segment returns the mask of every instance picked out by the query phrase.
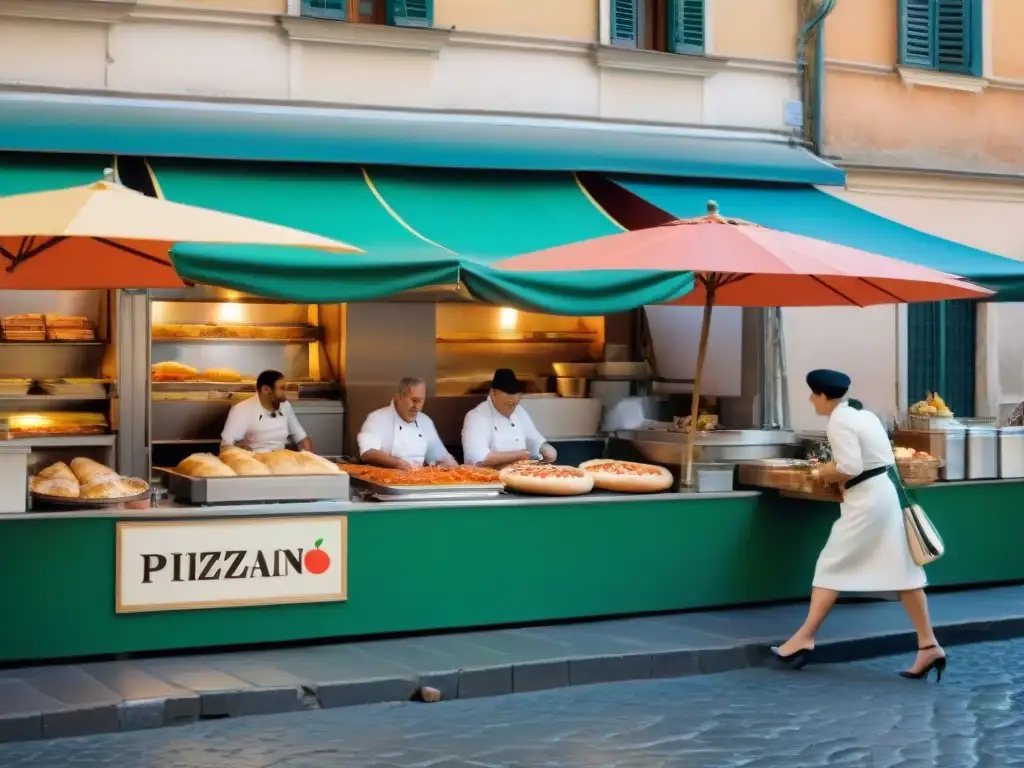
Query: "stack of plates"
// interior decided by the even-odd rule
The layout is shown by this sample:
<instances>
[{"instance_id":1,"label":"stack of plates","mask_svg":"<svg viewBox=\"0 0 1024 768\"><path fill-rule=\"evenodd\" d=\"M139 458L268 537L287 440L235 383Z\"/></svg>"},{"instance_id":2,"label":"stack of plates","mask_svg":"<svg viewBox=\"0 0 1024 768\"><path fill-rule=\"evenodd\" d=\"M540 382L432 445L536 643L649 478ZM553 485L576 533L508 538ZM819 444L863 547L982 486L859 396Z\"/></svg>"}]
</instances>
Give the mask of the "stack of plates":
<instances>
[{"instance_id":1,"label":"stack of plates","mask_svg":"<svg viewBox=\"0 0 1024 768\"><path fill-rule=\"evenodd\" d=\"M46 341L46 329L43 314L23 314L5 317L0 323L3 330L3 336L6 341L24 342L33 341Z\"/></svg>"},{"instance_id":2,"label":"stack of plates","mask_svg":"<svg viewBox=\"0 0 1024 768\"><path fill-rule=\"evenodd\" d=\"M55 315L46 315L45 320L47 338L52 341L68 341L87 342L95 340L95 331L92 323L88 318L75 316L67 317Z\"/></svg>"}]
</instances>

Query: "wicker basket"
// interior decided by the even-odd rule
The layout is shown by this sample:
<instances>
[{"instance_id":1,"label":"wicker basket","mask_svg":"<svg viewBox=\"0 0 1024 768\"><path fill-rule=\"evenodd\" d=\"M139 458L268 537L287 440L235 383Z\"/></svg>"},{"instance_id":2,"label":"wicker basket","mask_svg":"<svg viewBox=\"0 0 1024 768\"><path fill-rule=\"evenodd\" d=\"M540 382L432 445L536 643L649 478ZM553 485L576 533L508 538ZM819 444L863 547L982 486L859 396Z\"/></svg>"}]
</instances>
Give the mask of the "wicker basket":
<instances>
[{"instance_id":1,"label":"wicker basket","mask_svg":"<svg viewBox=\"0 0 1024 768\"><path fill-rule=\"evenodd\" d=\"M937 483L942 462L938 459L923 460L919 459L910 459L908 460L900 460L896 462L901 477L905 486L910 487L922 487Z\"/></svg>"}]
</instances>

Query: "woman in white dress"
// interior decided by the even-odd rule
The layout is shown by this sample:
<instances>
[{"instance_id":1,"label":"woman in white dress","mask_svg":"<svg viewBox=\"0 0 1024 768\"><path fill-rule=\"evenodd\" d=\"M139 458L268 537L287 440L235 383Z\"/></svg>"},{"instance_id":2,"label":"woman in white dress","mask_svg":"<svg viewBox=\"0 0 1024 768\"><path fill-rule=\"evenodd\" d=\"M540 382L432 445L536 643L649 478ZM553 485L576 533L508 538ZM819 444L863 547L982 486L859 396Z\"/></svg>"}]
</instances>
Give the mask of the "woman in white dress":
<instances>
[{"instance_id":1,"label":"woman in white dress","mask_svg":"<svg viewBox=\"0 0 1024 768\"><path fill-rule=\"evenodd\" d=\"M807 619L791 638L771 651L778 662L791 669L805 665L815 646L815 636L841 592L897 592L916 630L918 642L917 658L911 668L899 673L906 678L923 679L935 668L939 680L946 667L946 657L932 630L924 590L926 580L924 569L914 563L907 541L898 493L886 470L895 461L891 445L882 423L872 412L862 410L860 402L844 399L851 383L849 377L836 371L816 370L806 376L811 392L810 401L819 415L828 416L827 435L834 459L817 470L821 477L838 481L844 488L839 517L817 562Z\"/></svg>"}]
</instances>

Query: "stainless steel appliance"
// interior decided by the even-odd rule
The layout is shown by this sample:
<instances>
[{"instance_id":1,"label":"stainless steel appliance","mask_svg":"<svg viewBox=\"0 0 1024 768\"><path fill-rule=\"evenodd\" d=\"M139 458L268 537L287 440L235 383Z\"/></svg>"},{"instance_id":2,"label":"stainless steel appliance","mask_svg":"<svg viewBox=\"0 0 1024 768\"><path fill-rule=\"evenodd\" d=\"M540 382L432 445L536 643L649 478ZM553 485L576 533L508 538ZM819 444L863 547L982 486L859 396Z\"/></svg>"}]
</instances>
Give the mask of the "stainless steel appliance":
<instances>
[{"instance_id":1,"label":"stainless steel appliance","mask_svg":"<svg viewBox=\"0 0 1024 768\"><path fill-rule=\"evenodd\" d=\"M748 460L795 457L800 450L793 431L785 430L737 430L724 429L698 433L695 443L695 462L736 462ZM649 462L668 467L681 467L687 434L680 432L641 429L617 432L615 437L625 443Z\"/></svg>"},{"instance_id":2,"label":"stainless steel appliance","mask_svg":"<svg viewBox=\"0 0 1024 768\"><path fill-rule=\"evenodd\" d=\"M994 420L973 420L966 420L966 427L967 479L993 479L999 476L999 451L998 428Z\"/></svg>"},{"instance_id":3,"label":"stainless steel appliance","mask_svg":"<svg viewBox=\"0 0 1024 768\"><path fill-rule=\"evenodd\" d=\"M999 431L999 478L1014 479L1024 478L1024 427L1002 427Z\"/></svg>"},{"instance_id":4,"label":"stainless steel appliance","mask_svg":"<svg viewBox=\"0 0 1024 768\"><path fill-rule=\"evenodd\" d=\"M557 394L562 397L571 398L583 398L587 397L588 385L588 379L584 378L579 378L557 377L556 384Z\"/></svg>"},{"instance_id":5,"label":"stainless steel appliance","mask_svg":"<svg viewBox=\"0 0 1024 768\"><path fill-rule=\"evenodd\" d=\"M168 489L178 502L201 505L208 504L298 501L350 501L349 475L343 473L318 475L286 475L231 477L190 477L167 468L153 468L166 475Z\"/></svg>"}]
</instances>

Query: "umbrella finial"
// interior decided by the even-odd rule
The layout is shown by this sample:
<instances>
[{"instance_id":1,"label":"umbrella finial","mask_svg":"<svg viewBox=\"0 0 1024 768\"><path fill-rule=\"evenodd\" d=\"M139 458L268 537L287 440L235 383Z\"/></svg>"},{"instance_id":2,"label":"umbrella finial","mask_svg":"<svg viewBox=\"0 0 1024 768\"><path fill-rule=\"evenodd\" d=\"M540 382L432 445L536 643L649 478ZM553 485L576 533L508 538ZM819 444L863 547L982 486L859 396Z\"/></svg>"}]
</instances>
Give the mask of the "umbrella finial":
<instances>
[{"instance_id":1,"label":"umbrella finial","mask_svg":"<svg viewBox=\"0 0 1024 768\"><path fill-rule=\"evenodd\" d=\"M714 216L719 214L719 207L716 201L710 199L707 203L707 211L708 215Z\"/></svg>"},{"instance_id":2,"label":"umbrella finial","mask_svg":"<svg viewBox=\"0 0 1024 768\"><path fill-rule=\"evenodd\" d=\"M109 167L104 169L103 174L103 179L105 182L113 184L116 183L114 169Z\"/></svg>"}]
</instances>

